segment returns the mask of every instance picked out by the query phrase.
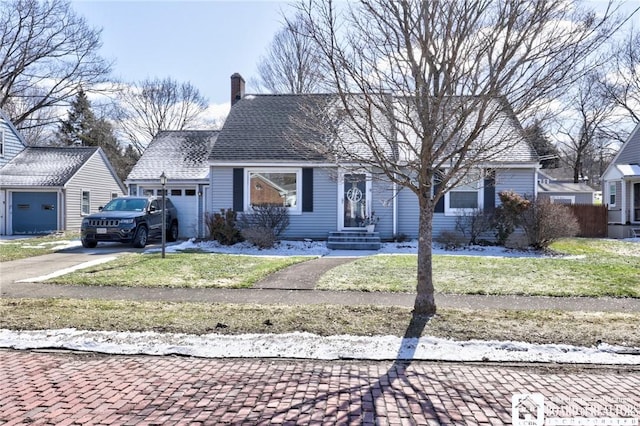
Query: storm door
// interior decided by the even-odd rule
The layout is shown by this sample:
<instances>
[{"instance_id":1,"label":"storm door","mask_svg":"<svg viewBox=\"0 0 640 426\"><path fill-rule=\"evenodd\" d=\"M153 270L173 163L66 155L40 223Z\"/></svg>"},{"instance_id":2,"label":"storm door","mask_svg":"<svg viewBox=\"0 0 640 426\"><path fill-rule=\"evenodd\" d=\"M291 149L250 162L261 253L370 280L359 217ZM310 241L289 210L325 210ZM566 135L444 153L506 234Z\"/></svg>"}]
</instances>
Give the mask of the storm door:
<instances>
[{"instance_id":1,"label":"storm door","mask_svg":"<svg viewBox=\"0 0 640 426\"><path fill-rule=\"evenodd\" d=\"M341 225L341 229L356 229L362 227L364 218L368 215L368 206L369 182L365 173L343 173L341 181L341 199L340 201L342 213L340 218Z\"/></svg>"}]
</instances>

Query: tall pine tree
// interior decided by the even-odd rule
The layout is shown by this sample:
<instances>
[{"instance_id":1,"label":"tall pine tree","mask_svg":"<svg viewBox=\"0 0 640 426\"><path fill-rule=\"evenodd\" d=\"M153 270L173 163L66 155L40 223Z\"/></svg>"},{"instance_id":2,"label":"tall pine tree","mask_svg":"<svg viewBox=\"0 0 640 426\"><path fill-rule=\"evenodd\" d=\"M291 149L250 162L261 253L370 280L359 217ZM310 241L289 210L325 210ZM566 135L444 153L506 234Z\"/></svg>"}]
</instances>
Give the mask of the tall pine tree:
<instances>
[{"instance_id":1,"label":"tall pine tree","mask_svg":"<svg viewBox=\"0 0 640 426\"><path fill-rule=\"evenodd\" d=\"M90 101L83 90L79 89L77 96L71 104L66 121L61 119L57 134L59 143L64 146L97 146L102 148L120 178L124 180L140 157L134 149L122 149L114 134L112 125L103 118L97 118L92 110Z\"/></svg>"}]
</instances>

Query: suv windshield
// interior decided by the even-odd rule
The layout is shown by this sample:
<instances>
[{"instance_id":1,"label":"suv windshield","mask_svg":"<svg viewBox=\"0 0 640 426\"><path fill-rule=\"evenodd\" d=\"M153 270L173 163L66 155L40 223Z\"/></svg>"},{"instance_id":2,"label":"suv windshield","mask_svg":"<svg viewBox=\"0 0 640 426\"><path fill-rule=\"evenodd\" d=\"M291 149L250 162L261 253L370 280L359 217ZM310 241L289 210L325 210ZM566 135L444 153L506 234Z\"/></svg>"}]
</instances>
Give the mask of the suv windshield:
<instances>
[{"instance_id":1,"label":"suv windshield","mask_svg":"<svg viewBox=\"0 0 640 426\"><path fill-rule=\"evenodd\" d=\"M146 199L114 199L108 203L104 206L103 211L136 211L140 212L144 210L146 203Z\"/></svg>"}]
</instances>

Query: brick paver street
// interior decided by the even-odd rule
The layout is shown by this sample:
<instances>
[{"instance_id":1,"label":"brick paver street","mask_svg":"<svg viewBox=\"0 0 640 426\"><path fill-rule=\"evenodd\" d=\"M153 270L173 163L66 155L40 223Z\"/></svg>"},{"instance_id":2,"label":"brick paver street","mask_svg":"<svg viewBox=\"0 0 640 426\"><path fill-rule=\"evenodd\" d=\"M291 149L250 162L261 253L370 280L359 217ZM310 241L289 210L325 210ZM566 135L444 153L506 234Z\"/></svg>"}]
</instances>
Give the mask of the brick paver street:
<instances>
[{"instance_id":1,"label":"brick paver street","mask_svg":"<svg viewBox=\"0 0 640 426\"><path fill-rule=\"evenodd\" d=\"M514 393L540 392L547 398L604 398L633 400L636 407L640 407L640 367L587 367L540 365L499 365L416 362L409 365L389 362L290 360L212 359L175 357L113 356L57 352L47 353L0 350L0 424L52 424L59 425L82 424L153 425L190 424L313 424L446 425L450 424L491 425L511 424L511 398Z\"/></svg>"}]
</instances>

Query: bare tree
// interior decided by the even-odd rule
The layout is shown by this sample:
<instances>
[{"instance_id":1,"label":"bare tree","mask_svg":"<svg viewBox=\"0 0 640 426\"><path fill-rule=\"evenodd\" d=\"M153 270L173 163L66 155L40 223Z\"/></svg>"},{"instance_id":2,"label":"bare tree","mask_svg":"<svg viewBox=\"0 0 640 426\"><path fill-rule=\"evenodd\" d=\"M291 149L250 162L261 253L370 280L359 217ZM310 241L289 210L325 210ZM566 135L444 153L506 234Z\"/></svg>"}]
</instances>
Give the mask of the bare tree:
<instances>
[{"instance_id":1,"label":"bare tree","mask_svg":"<svg viewBox=\"0 0 640 426\"><path fill-rule=\"evenodd\" d=\"M574 90L569 90L565 96L566 102L555 134L562 153L562 159L573 171L573 183L579 183L600 174L606 165L598 164L599 161L606 162L611 159L616 139L610 136L620 123L615 114L615 102L603 93L599 82L603 80L602 76L592 71L583 78Z\"/></svg>"},{"instance_id":2,"label":"bare tree","mask_svg":"<svg viewBox=\"0 0 640 426\"><path fill-rule=\"evenodd\" d=\"M585 58L601 46L617 27L611 9L597 15L565 0L514 0L510 1L474 0L467 1L365 0L345 4L327 0L304 0L297 6L305 17L305 28L330 66L330 76L340 102L328 111L327 125L334 124L333 139L326 144L341 165L352 163L381 173L386 179L416 194L420 206L417 292L414 314L429 315L436 311L432 273L432 224L436 204L447 191L470 179L475 169L485 167L521 140L522 132L513 124L514 115L533 114L582 73Z\"/></svg>"},{"instance_id":3,"label":"bare tree","mask_svg":"<svg viewBox=\"0 0 640 426\"><path fill-rule=\"evenodd\" d=\"M0 4L0 108L4 109L19 129L27 131L55 123L57 116L45 110L64 105L76 95L78 86L89 88L106 80L111 65L98 55L100 44L100 30L89 27L83 18L75 14L67 0L40 1L36 0L3 0Z\"/></svg>"},{"instance_id":4,"label":"bare tree","mask_svg":"<svg viewBox=\"0 0 640 426\"><path fill-rule=\"evenodd\" d=\"M320 57L315 50L315 45L312 40L306 37L303 18L300 14L291 19L285 19L285 27L275 34L267 53L258 61L258 71L259 77L256 83L259 88L263 88L272 93L285 93L290 94L315 92L321 86L322 72L319 61Z\"/></svg>"},{"instance_id":5,"label":"bare tree","mask_svg":"<svg viewBox=\"0 0 640 426\"><path fill-rule=\"evenodd\" d=\"M619 44L613 55L613 59L610 64L610 71L601 81L602 87L609 98L611 98L618 106L624 110L626 115L636 124L640 123L640 32L630 31L624 41Z\"/></svg>"},{"instance_id":6,"label":"bare tree","mask_svg":"<svg viewBox=\"0 0 640 426\"><path fill-rule=\"evenodd\" d=\"M141 153L152 138L159 132L165 130L182 130L186 128L196 126L202 114L207 107L207 101L195 86L190 83L180 83L168 77L163 79L149 79L123 87L119 93L115 110L113 114L120 130L135 147Z\"/></svg>"}]
</instances>

